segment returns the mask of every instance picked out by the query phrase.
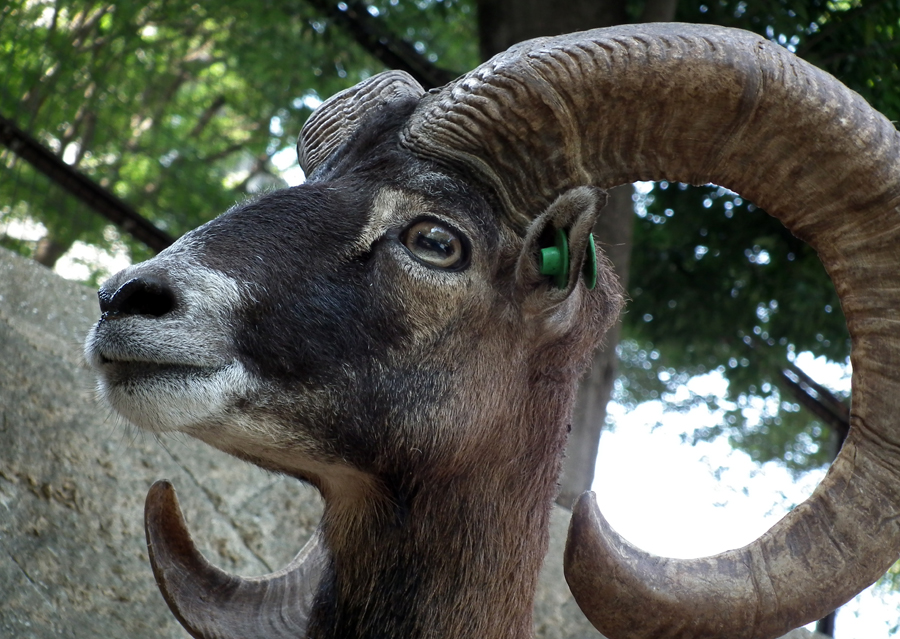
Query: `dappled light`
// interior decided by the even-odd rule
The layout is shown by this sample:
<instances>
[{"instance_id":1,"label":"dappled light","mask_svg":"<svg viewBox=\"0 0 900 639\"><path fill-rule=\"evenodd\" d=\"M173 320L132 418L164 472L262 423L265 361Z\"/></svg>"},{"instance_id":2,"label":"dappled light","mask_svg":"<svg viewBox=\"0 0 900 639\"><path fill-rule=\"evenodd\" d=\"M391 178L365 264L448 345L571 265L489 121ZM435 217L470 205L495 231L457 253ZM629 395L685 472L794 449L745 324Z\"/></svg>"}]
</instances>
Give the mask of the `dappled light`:
<instances>
[{"instance_id":1,"label":"dappled light","mask_svg":"<svg viewBox=\"0 0 900 639\"><path fill-rule=\"evenodd\" d=\"M782 382L783 371L801 350L842 362L849 356L849 339L834 289L814 251L791 235L782 225L736 193L719 186L692 187L681 183L637 183L634 197L636 218L635 244L642 249L633 253L629 289L631 300L623 317L623 338L618 347L622 375L615 385L615 399L629 407L643 401L660 399L672 410L685 411L700 405L723 410L721 424L696 429L694 437L706 440L726 433L733 443L759 461L781 460L795 472L829 463L834 454L833 431L801 408ZM718 399L685 390L689 377L715 372L729 381L729 393ZM758 415L755 424L746 418L748 414ZM838 393L847 398L849 388Z\"/></svg>"}]
</instances>

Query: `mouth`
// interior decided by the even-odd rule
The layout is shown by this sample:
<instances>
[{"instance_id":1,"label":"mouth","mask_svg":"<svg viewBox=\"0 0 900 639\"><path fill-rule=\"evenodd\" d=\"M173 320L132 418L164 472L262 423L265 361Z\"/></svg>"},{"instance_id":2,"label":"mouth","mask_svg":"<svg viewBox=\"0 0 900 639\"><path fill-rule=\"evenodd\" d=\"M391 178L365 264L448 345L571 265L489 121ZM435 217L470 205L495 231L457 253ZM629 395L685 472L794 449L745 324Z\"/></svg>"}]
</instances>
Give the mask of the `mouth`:
<instances>
[{"instance_id":1,"label":"mouth","mask_svg":"<svg viewBox=\"0 0 900 639\"><path fill-rule=\"evenodd\" d=\"M229 352L225 333L216 327L180 320L149 322L140 315L111 321L99 321L89 333L85 345L85 358L97 375L98 397L123 417L142 429L153 432L179 431L188 433L209 424L227 421L230 409L234 402L253 393L257 383L240 361Z\"/></svg>"},{"instance_id":2,"label":"mouth","mask_svg":"<svg viewBox=\"0 0 900 639\"><path fill-rule=\"evenodd\" d=\"M156 432L177 431L188 432L203 424L221 421L235 399L244 396L253 389L253 384L240 364L234 361L213 367L167 362L153 362L106 357L97 357L100 394L119 414L143 429Z\"/></svg>"},{"instance_id":3,"label":"mouth","mask_svg":"<svg viewBox=\"0 0 900 639\"><path fill-rule=\"evenodd\" d=\"M100 372L105 376L126 379L139 380L143 378L174 377L209 377L213 375L224 367L214 367L202 366L184 363L165 362L111 358L101 355L98 360Z\"/></svg>"},{"instance_id":4,"label":"mouth","mask_svg":"<svg viewBox=\"0 0 900 639\"><path fill-rule=\"evenodd\" d=\"M95 361L95 367L108 386L142 387L150 384L187 382L202 383L216 376L226 366L203 366L181 362L150 361L139 359L129 359L117 357L111 357L100 354Z\"/></svg>"},{"instance_id":5,"label":"mouth","mask_svg":"<svg viewBox=\"0 0 900 639\"><path fill-rule=\"evenodd\" d=\"M84 354L88 363L96 372L100 378L112 383L140 382L155 379L200 378L209 377L232 363L233 358L227 355L217 331L191 330L184 326L167 327L160 325L148 326L138 318L126 318L114 322L100 321L92 328L86 340Z\"/></svg>"}]
</instances>

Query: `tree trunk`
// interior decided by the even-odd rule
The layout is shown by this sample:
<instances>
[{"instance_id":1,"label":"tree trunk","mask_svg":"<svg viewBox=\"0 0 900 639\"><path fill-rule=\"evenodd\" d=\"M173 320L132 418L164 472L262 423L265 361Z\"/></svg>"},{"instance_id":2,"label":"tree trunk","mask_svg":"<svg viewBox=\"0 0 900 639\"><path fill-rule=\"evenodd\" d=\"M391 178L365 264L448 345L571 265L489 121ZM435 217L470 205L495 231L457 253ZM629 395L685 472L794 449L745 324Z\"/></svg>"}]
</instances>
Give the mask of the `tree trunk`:
<instances>
[{"instance_id":1,"label":"tree trunk","mask_svg":"<svg viewBox=\"0 0 900 639\"><path fill-rule=\"evenodd\" d=\"M678 0L647 0L641 18L642 22L667 22L674 21Z\"/></svg>"},{"instance_id":2,"label":"tree trunk","mask_svg":"<svg viewBox=\"0 0 900 639\"><path fill-rule=\"evenodd\" d=\"M567 0L562 6L543 0L479 0L478 7L480 52L484 60L524 39L608 26L628 22L624 0ZM590 488L593 478L600 433L606 417L606 406L611 396L617 368L616 348L622 326L618 323L607 335L602 348L596 353L591 370L582 382L571 430L557 503L570 508L578 495ZM623 286L627 286L633 227L633 187L624 186L610 191L610 200L595 229L598 245L612 262ZM647 0L642 17L644 22L669 21L674 18L677 0Z\"/></svg>"},{"instance_id":3,"label":"tree trunk","mask_svg":"<svg viewBox=\"0 0 900 639\"><path fill-rule=\"evenodd\" d=\"M583 492L590 489L593 479L599 441L616 375L618 359L616 351L621 329L621 319L608 332L601 347L595 354L591 369L582 380L578 395L562 473L557 503L570 509L577 497ZM630 184L610 190L607 206L603 210L594 229L597 246L612 263L615 271L623 287L627 287L628 281L634 222L633 202L632 197L634 190Z\"/></svg>"},{"instance_id":4,"label":"tree trunk","mask_svg":"<svg viewBox=\"0 0 900 639\"><path fill-rule=\"evenodd\" d=\"M519 42L541 36L549 36L599 27L610 26L628 21L624 0L567 0L561 3L556 3L545 0L478 0L479 43L481 56L485 60Z\"/></svg>"},{"instance_id":5,"label":"tree trunk","mask_svg":"<svg viewBox=\"0 0 900 639\"><path fill-rule=\"evenodd\" d=\"M38 241L36 249L32 259L49 268L53 269L58 259L71 247L71 242L65 243L57 240L49 233Z\"/></svg>"}]
</instances>

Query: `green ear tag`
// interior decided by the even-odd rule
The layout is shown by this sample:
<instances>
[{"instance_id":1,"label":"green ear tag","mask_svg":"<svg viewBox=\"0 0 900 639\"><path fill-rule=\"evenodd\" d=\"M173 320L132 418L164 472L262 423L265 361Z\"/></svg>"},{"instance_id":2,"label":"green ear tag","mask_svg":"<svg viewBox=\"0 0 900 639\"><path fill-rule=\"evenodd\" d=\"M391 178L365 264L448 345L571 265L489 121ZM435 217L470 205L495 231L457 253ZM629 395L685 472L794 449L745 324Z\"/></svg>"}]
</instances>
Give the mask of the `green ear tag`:
<instances>
[{"instance_id":1,"label":"green ear tag","mask_svg":"<svg viewBox=\"0 0 900 639\"><path fill-rule=\"evenodd\" d=\"M551 275L555 277L555 283L558 288L565 288L568 282L569 264L569 258L568 243L566 233L561 229L555 229L555 246L545 248L541 249L541 256L540 273L544 275Z\"/></svg>"},{"instance_id":2,"label":"green ear tag","mask_svg":"<svg viewBox=\"0 0 900 639\"><path fill-rule=\"evenodd\" d=\"M594 289L597 282L598 266L595 243L592 234L589 234L589 244L586 250L586 255L582 270L586 287L590 290Z\"/></svg>"}]
</instances>

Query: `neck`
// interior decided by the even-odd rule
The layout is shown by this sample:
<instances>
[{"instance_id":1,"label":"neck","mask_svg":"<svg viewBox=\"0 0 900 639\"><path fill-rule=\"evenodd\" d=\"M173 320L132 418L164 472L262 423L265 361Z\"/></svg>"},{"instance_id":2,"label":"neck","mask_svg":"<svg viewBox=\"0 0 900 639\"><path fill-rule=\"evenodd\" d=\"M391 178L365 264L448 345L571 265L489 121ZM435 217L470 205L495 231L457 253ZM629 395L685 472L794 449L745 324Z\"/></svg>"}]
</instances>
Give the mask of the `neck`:
<instances>
[{"instance_id":1,"label":"neck","mask_svg":"<svg viewBox=\"0 0 900 639\"><path fill-rule=\"evenodd\" d=\"M555 493L565 429L552 429L543 424L545 451L553 451L537 463L522 456L504 465L508 472L497 468L477 469L448 478L432 477L415 485L391 485L382 499L358 500L352 507L342 508L340 503L327 505L322 530L333 559L332 571L324 578L310 616L307 636L311 639L342 637L357 639L391 638L433 638L524 639L532 636L532 610L538 576L547 547L550 509Z\"/></svg>"}]
</instances>

